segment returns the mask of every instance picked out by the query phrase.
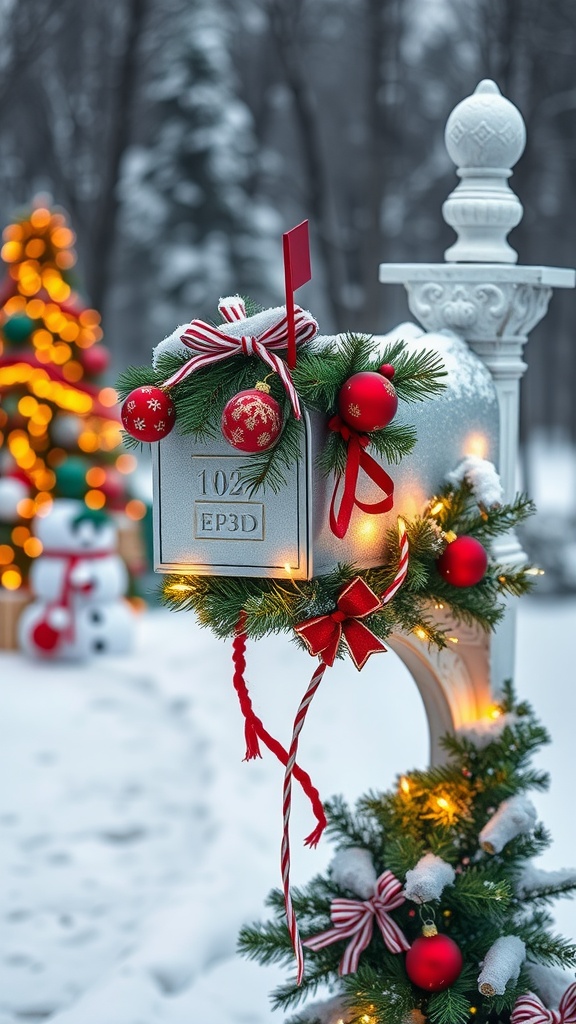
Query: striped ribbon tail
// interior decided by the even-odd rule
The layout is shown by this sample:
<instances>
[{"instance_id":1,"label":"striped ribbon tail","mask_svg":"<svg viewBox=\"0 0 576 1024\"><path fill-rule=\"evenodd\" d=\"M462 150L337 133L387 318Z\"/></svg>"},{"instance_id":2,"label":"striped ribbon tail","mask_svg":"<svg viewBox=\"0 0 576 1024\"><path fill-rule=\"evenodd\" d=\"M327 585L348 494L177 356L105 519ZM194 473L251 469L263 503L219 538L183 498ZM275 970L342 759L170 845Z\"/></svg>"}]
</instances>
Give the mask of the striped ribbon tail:
<instances>
[{"instance_id":1,"label":"striped ribbon tail","mask_svg":"<svg viewBox=\"0 0 576 1024\"><path fill-rule=\"evenodd\" d=\"M405 581L408 570L409 562L409 546L406 528L404 521L399 516L398 521L398 528L400 555L398 568L393 581L383 594L381 600L383 605L392 600Z\"/></svg>"},{"instance_id":2,"label":"striped ribbon tail","mask_svg":"<svg viewBox=\"0 0 576 1024\"><path fill-rule=\"evenodd\" d=\"M304 973L304 959L302 943L290 893L290 842L289 827L292 797L292 778L297 756L299 737L311 702L323 678L327 665L321 662L316 669L300 704L295 718L284 779L283 794L283 831L281 851L281 868L287 924L293 949L295 954L297 967L297 985L301 984ZM322 827L318 826L305 841L307 845L316 846L322 834Z\"/></svg>"},{"instance_id":3,"label":"striped ribbon tail","mask_svg":"<svg viewBox=\"0 0 576 1024\"><path fill-rule=\"evenodd\" d=\"M557 1010L548 1010L535 993L529 992L518 999L515 1004L511 1016L511 1024L576 1024L576 981L567 988L562 997Z\"/></svg>"}]
</instances>

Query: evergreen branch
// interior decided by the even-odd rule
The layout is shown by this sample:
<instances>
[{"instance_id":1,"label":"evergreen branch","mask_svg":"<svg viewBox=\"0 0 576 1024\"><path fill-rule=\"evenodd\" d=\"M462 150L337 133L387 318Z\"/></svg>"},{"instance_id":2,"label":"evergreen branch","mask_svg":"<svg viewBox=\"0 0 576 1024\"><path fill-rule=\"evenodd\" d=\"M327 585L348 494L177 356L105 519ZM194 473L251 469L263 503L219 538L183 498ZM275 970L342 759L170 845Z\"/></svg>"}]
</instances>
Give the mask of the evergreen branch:
<instances>
[{"instance_id":1,"label":"evergreen branch","mask_svg":"<svg viewBox=\"0 0 576 1024\"><path fill-rule=\"evenodd\" d=\"M470 1013L470 1000L468 996L460 991L454 985L442 991L436 993L428 999L427 1015L432 1024L467 1024Z\"/></svg>"}]
</instances>

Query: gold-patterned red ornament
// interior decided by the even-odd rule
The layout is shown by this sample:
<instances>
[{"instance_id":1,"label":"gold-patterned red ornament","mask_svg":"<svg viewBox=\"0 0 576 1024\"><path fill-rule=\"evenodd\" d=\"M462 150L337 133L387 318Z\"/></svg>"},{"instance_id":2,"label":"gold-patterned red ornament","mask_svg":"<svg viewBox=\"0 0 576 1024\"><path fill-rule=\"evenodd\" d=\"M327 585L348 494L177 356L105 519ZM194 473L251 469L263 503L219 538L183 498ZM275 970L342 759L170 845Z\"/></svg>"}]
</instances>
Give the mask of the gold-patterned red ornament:
<instances>
[{"instance_id":1,"label":"gold-patterned red ornament","mask_svg":"<svg viewBox=\"0 0 576 1024\"><path fill-rule=\"evenodd\" d=\"M270 394L268 385L262 382L250 389L240 392L228 401L223 411L221 425L223 435L230 445L238 450L252 454L269 450L277 441L282 429L282 412L279 404Z\"/></svg>"},{"instance_id":2,"label":"gold-patterned red ornament","mask_svg":"<svg viewBox=\"0 0 576 1024\"><path fill-rule=\"evenodd\" d=\"M382 429L390 423L397 411L398 401L396 390L387 376L394 372L392 367L384 366L379 372L365 371L356 373L347 380L339 392L338 405L340 416L348 426L359 432L367 432Z\"/></svg>"}]
</instances>

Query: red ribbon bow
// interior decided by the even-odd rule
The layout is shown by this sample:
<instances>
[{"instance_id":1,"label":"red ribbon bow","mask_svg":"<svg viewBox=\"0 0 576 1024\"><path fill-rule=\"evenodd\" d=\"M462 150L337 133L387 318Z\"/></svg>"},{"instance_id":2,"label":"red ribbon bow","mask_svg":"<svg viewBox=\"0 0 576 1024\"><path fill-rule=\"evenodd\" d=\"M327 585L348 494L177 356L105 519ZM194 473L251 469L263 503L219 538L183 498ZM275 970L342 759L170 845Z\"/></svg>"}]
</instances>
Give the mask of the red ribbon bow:
<instances>
[{"instance_id":1,"label":"red ribbon bow","mask_svg":"<svg viewBox=\"0 0 576 1024\"><path fill-rule=\"evenodd\" d=\"M199 354L193 357L163 383L166 388L179 383L201 367L221 361L235 355L257 356L279 375L290 400L296 420L301 417L299 399L287 367L281 358L269 350L285 349L288 342L288 321L285 310L279 314L278 320L258 335L235 337L223 330L201 320L193 320L180 339L183 344ZM311 339L317 332L318 326L315 320L299 306L294 306L296 344L301 344ZM219 312L230 323L246 319L246 309L239 295L220 300Z\"/></svg>"},{"instance_id":2,"label":"red ribbon bow","mask_svg":"<svg viewBox=\"0 0 576 1024\"><path fill-rule=\"evenodd\" d=\"M344 488L338 514L335 508L341 477L337 477L330 507L330 527L334 535L340 539L344 537L348 529L354 506L369 514L380 514L390 511L393 505L394 482L379 463L374 460L365 450L370 442L369 436L358 432L346 425L339 415L334 415L328 423L328 428L335 432L339 432L347 445L347 456L344 477ZM360 469L365 472L386 496L383 500L371 503L361 502L356 496L356 486Z\"/></svg>"},{"instance_id":3,"label":"red ribbon bow","mask_svg":"<svg viewBox=\"0 0 576 1024\"><path fill-rule=\"evenodd\" d=\"M557 1010L550 1010L546 1008L537 995L531 992L518 998L514 1006L511 1016L511 1024L576 1024L576 981L567 988L563 995Z\"/></svg>"},{"instance_id":4,"label":"red ribbon bow","mask_svg":"<svg viewBox=\"0 0 576 1024\"><path fill-rule=\"evenodd\" d=\"M337 607L333 612L306 620L293 628L302 637L312 655L319 656L326 665L332 666L335 660L341 638L345 640L357 669L361 670L371 654L386 651L384 644L359 620L382 608L382 602L361 577L356 577L341 590L337 603Z\"/></svg>"},{"instance_id":5,"label":"red ribbon bow","mask_svg":"<svg viewBox=\"0 0 576 1024\"><path fill-rule=\"evenodd\" d=\"M339 965L339 974L343 976L357 971L361 954L368 946L372 938L374 921L378 924L387 948L393 955L409 950L410 945L401 929L389 915L390 911L399 907L406 901L402 893L402 883L387 869L377 880L375 895L366 901L338 898L332 900L330 914L334 927L304 941L303 946L316 951L343 939L350 938Z\"/></svg>"}]
</instances>

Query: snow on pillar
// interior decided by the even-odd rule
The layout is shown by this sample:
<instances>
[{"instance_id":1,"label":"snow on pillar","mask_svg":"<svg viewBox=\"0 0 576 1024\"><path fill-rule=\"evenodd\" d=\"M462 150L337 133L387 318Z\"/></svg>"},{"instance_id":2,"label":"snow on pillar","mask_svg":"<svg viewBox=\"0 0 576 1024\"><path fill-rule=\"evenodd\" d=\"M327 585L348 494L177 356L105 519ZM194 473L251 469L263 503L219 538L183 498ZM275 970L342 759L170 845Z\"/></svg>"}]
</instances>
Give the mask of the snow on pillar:
<instances>
[{"instance_id":1,"label":"snow on pillar","mask_svg":"<svg viewBox=\"0 0 576 1024\"><path fill-rule=\"evenodd\" d=\"M525 146L525 126L519 110L501 94L495 82L483 80L472 94L457 105L446 122L445 142L461 181L443 205L443 217L459 236L445 253L445 264L381 264L379 276L381 283L401 283L407 288L410 310L428 331L450 330L463 337L491 372L498 396L500 415L499 468L506 502L514 496L517 484L519 404L520 381L526 369L522 350L533 327L545 316L553 287L575 287L575 271L562 268L516 265L517 255L507 241L507 234L522 218L523 208L507 182L513 166L520 157ZM496 695L505 679L514 677L515 612L512 604L491 643L491 686ZM514 532L494 543L495 554L504 564L519 565L527 560Z\"/></svg>"}]
</instances>

